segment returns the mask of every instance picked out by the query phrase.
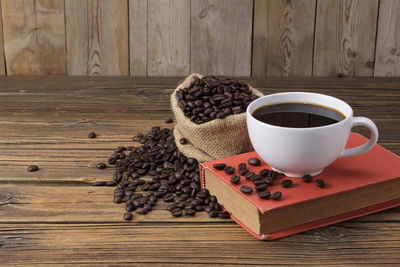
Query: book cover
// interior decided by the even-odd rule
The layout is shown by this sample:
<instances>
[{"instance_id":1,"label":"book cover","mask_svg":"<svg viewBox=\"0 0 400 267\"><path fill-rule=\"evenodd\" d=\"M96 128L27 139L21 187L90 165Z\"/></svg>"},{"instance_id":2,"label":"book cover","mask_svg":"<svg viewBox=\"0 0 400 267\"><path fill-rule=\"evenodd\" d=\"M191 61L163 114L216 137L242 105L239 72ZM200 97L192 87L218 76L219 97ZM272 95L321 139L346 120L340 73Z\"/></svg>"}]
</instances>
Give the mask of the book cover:
<instances>
[{"instance_id":1,"label":"book cover","mask_svg":"<svg viewBox=\"0 0 400 267\"><path fill-rule=\"evenodd\" d=\"M380 146L376 145L373 149L361 155L343 158L339 158L319 175L314 177L314 183L306 183L297 178L290 178L294 185L290 188L283 188L278 182L284 178L280 178L272 185L268 187L269 192L282 191L282 197L279 201L259 199L257 192L250 194L243 194L240 190L241 185L248 185L254 187L252 182L242 177L239 185L233 185L230 181L231 175L213 168L213 164L220 163L225 163L236 168L236 175L238 163L247 163L249 158L259 158L255 151L247 153L203 163L200 166L202 188L207 188L205 176L206 171L216 176L233 190L233 194L238 194L238 198L244 198L262 214L267 214L274 210L304 203L315 203L330 196L338 195L338 205L345 203L340 213L316 219L310 214L310 221L299 225L294 225L286 229L260 234L254 232L248 227L249 223L239 219L234 214L230 214L234 220L257 238L271 240L315 228L358 217L400 205L400 187L393 190L377 203L373 194L382 193L386 192L375 192L374 187L378 188L377 184L382 185L388 182L400 182L400 157ZM370 199L363 199L363 207L353 208L349 202L353 201L350 194L345 195L355 189L370 188ZM351 148L366 142L366 138L352 132L346 147ZM262 161L261 166L251 166L251 171L257 173L263 169L271 169L269 165ZM326 188L318 188L315 183L315 179L323 179L326 184Z\"/></svg>"}]
</instances>

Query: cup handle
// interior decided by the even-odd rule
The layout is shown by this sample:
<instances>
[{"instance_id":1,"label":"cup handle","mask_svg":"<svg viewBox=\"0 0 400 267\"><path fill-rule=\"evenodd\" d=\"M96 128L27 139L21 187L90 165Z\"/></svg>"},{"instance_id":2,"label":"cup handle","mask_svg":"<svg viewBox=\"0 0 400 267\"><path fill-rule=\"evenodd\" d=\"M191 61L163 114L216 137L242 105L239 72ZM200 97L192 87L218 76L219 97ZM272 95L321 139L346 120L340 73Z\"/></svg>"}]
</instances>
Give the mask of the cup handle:
<instances>
[{"instance_id":1,"label":"cup handle","mask_svg":"<svg viewBox=\"0 0 400 267\"><path fill-rule=\"evenodd\" d=\"M341 154L340 157L345 157L357 155L364 153L368 151L377 143L378 137L378 130L374 122L371 120L365 117L353 117L352 122L352 127L357 126L363 126L367 128L370 132L371 136L367 143L364 144L357 147L352 148L348 149L344 149Z\"/></svg>"}]
</instances>

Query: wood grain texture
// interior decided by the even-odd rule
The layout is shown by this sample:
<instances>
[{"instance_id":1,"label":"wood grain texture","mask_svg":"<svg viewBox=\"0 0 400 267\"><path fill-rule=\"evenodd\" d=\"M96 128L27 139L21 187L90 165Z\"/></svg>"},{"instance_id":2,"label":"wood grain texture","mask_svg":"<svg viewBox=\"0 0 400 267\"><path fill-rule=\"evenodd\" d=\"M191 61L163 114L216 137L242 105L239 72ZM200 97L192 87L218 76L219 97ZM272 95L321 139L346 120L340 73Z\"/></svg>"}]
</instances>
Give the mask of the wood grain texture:
<instances>
[{"instance_id":1,"label":"wood grain texture","mask_svg":"<svg viewBox=\"0 0 400 267\"><path fill-rule=\"evenodd\" d=\"M255 8L253 52L253 76L261 77L292 76L312 76L313 39L314 33L315 9L315 1L304 0L298 1L292 1L260 0L255 2Z\"/></svg>"},{"instance_id":2,"label":"wood grain texture","mask_svg":"<svg viewBox=\"0 0 400 267\"><path fill-rule=\"evenodd\" d=\"M197 73L236 76L249 76L251 73L251 49L252 17L253 1L249 0L192 0L191 13L191 71Z\"/></svg>"},{"instance_id":3,"label":"wood grain texture","mask_svg":"<svg viewBox=\"0 0 400 267\"><path fill-rule=\"evenodd\" d=\"M400 2L395 0L381 0L380 3L379 14L378 29L376 47L376 59L374 72L374 76L400 76Z\"/></svg>"},{"instance_id":4,"label":"wood grain texture","mask_svg":"<svg viewBox=\"0 0 400 267\"><path fill-rule=\"evenodd\" d=\"M65 34L64 15L64 0L58 0L51 1L47 0L25 1L21 0L7 0L1 2L2 6L3 26L5 53L7 64L7 75L30 74L42 75L45 74L66 74Z\"/></svg>"},{"instance_id":5,"label":"wood grain texture","mask_svg":"<svg viewBox=\"0 0 400 267\"><path fill-rule=\"evenodd\" d=\"M89 31L88 70L88 75L129 75L129 62L128 39L128 0L89 0L88 11Z\"/></svg>"},{"instance_id":6,"label":"wood grain texture","mask_svg":"<svg viewBox=\"0 0 400 267\"><path fill-rule=\"evenodd\" d=\"M374 50L376 33L377 21L378 0L367 0L363 1L355 0L325 0L318 1L314 50L314 61L313 76L333 76L339 73L349 76L372 76L373 72Z\"/></svg>"},{"instance_id":7,"label":"wood grain texture","mask_svg":"<svg viewBox=\"0 0 400 267\"><path fill-rule=\"evenodd\" d=\"M181 76L189 74L190 70L190 0L148 0L148 48L147 61L148 59L147 74L150 76Z\"/></svg>"},{"instance_id":8,"label":"wood grain texture","mask_svg":"<svg viewBox=\"0 0 400 267\"><path fill-rule=\"evenodd\" d=\"M157 203L152 212L146 215L135 215L131 223L123 222L124 206L112 203L113 187L93 187L89 183L111 179L112 169L99 170L94 167L95 162L105 161L112 153L114 148L123 145L135 145L131 137L139 132L145 132L155 125L172 128L174 124L164 124L165 118L172 116L169 103L169 95L182 78L80 77L44 77L36 76L24 77L10 76L0 78L1 103L0 108L0 257L2 266L22 265L27 266L50 264L57 265L126 265L130 263L142 266L200 265L215 266L262 266L266 264L288 266L326 266L396 266L400 260L400 207L371 215L302 233L271 242L262 242L255 239L231 220L214 219L202 212L193 217L174 218L165 210L166 204L161 201ZM356 115L369 117L376 122L380 131L379 144L400 155L400 143L398 138L400 87L400 78L385 77L381 78L295 78L243 79L265 93L305 90L333 95L350 103ZM34 163L42 168L37 172L31 173L26 170L27 166ZM99 136L94 139L87 139L89 131L95 131Z\"/></svg>"},{"instance_id":9,"label":"wood grain texture","mask_svg":"<svg viewBox=\"0 0 400 267\"><path fill-rule=\"evenodd\" d=\"M88 75L88 46L89 40L88 25L88 21L87 17L88 13L88 0L65 0L66 32L66 41L67 63L67 71L68 75Z\"/></svg>"},{"instance_id":10,"label":"wood grain texture","mask_svg":"<svg viewBox=\"0 0 400 267\"><path fill-rule=\"evenodd\" d=\"M5 66L4 49L3 32L2 17L1 6L1 2L0 5L0 75L6 75Z\"/></svg>"},{"instance_id":11,"label":"wood grain texture","mask_svg":"<svg viewBox=\"0 0 400 267\"><path fill-rule=\"evenodd\" d=\"M147 0L129 0L129 29L130 69L130 76L147 76L147 32L148 30L147 25L148 21L147 16Z\"/></svg>"}]
</instances>

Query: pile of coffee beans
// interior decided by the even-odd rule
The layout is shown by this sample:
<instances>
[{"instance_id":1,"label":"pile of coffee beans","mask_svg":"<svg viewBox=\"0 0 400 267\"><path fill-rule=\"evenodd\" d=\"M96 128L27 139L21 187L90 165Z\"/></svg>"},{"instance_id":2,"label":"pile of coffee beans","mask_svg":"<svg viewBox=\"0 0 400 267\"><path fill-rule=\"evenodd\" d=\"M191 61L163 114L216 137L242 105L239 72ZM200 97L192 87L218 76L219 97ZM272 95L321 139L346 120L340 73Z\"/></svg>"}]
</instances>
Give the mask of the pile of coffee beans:
<instances>
[{"instance_id":1,"label":"pile of coffee beans","mask_svg":"<svg viewBox=\"0 0 400 267\"><path fill-rule=\"evenodd\" d=\"M172 216L179 217L184 215L188 216L192 216L199 212L206 211L210 217L231 218L228 212L223 211L215 196L210 195L209 191L205 189L201 189L198 162L196 159L186 157L180 153L175 144L173 132L169 129L165 129L155 126L146 134L139 133L132 140L143 145L136 147L118 147L115 152L108 160L108 164L115 165L115 172L113 176L114 183L117 187L114 191L114 203L126 203L125 207L127 212L122 217L126 220L131 220L133 217L132 211L141 214L149 213L161 198L164 202L171 203L167 208L171 213ZM109 182L97 182L92 185L103 186L110 185Z\"/></svg>"},{"instance_id":2,"label":"pile of coffee beans","mask_svg":"<svg viewBox=\"0 0 400 267\"><path fill-rule=\"evenodd\" d=\"M227 77L223 78L212 76L205 76L202 78L195 77L188 87L181 89L176 92L176 98L179 106L187 117L193 122L197 124L201 124L213 120L217 118L222 119L233 114L237 114L245 112L249 104L258 97L254 95L247 84Z\"/></svg>"}]
</instances>

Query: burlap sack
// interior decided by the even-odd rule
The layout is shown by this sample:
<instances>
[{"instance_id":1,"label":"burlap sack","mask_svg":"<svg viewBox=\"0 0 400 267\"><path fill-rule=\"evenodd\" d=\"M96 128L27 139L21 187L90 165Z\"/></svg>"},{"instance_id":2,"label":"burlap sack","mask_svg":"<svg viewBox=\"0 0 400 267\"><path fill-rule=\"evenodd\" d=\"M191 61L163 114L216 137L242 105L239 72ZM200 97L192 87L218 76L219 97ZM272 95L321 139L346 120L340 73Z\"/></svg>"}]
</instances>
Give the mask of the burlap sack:
<instances>
[{"instance_id":1,"label":"burlap sack","mask_svg":"<svg viewBox=\"0 0 400 267\"><path fill-rule=\"evenodd\" d=\"M246 120L246 113L231 115L223 119L217 119L201 124L196 124L186 117L181 109L178 105L175 95L178 90L182 88L188 87L193 80L195 76L200 78L204 75L196 74L191 74L177 87L171 95L171 101L172 109L176 119L176 126L174 130L175 141L178 148L185 156L195 158L200 162L213 160L251 151L253 150L247 131ZM249 87L256 96L263 96L263 94L250 86ZM180 144L179 140L184 137L188 140L188 144L184 145Z\"/></svg>"}]
</instances>

